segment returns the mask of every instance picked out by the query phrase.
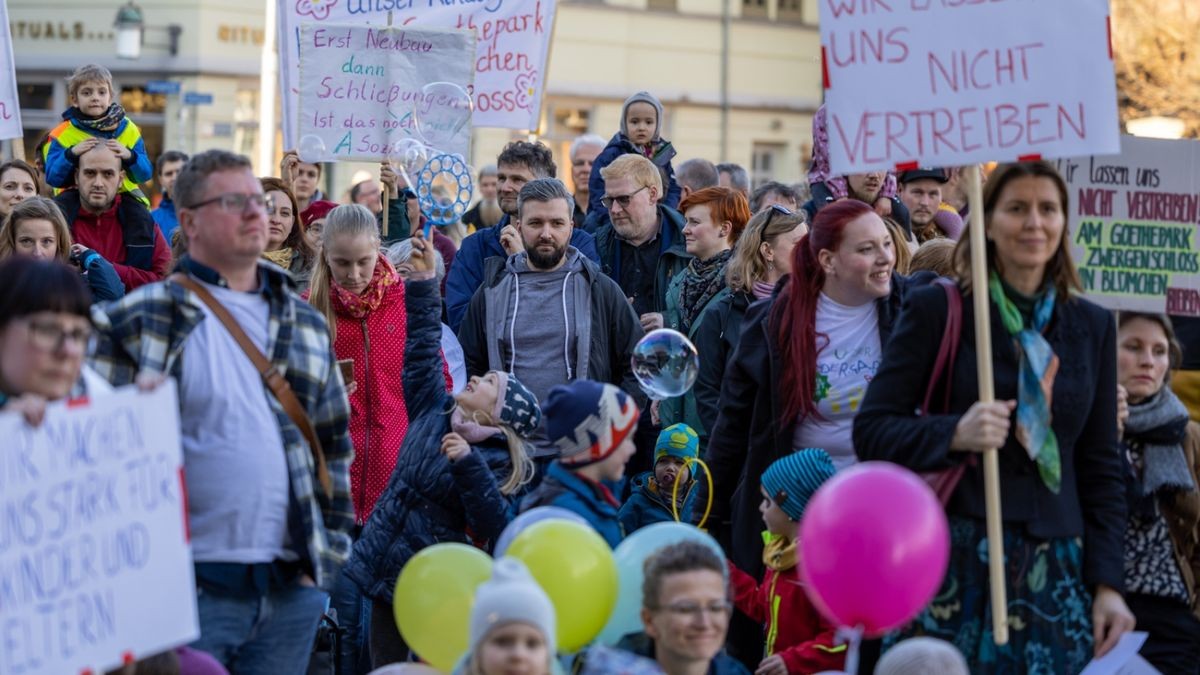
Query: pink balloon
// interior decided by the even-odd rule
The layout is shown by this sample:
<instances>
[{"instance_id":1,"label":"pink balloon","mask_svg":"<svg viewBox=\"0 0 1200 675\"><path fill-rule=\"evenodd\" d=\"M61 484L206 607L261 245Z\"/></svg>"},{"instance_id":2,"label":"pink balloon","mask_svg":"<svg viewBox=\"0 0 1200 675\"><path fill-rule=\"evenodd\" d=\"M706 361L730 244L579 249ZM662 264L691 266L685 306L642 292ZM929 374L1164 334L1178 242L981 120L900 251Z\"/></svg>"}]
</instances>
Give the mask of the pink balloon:
<instances>
[{"instance_id":1,"label":"pink balloon","mask_svg":"<svg viewBox=\"0 0 1200 675\"><path fill-rule=\"evenodd\" d=\"M840 626L863 627L868 637L876 637L906 624L928 604L942 583L949 559L949 533L945 513L934 492L915 474L895 464L884 462L865 462L838 473L817 491L807 506L800 526L801 570L810 599L827 619Z\"/></svg>"}]
</instances>

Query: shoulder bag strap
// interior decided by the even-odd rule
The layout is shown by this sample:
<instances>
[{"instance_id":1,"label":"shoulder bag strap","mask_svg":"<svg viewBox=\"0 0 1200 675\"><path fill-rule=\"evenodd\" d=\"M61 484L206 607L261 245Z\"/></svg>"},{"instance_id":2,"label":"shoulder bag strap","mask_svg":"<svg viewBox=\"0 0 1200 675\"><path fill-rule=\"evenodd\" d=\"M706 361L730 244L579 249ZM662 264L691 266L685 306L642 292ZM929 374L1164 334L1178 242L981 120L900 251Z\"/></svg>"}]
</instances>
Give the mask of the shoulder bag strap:
<instances>
[{"instance_id":1,"label":"shoulder bag strap","mask_svg":"<svg viewBox=\"0 0 1200 675\"><path fill-rule=\"evenodd\" d=\"M922 415L929 414L934 392L943 376L950 377L955 360L961 335L962 317L962 300L961 295L955 283L949 279L939 278L933 282L942 287L947 296L947 312L946 323L935 362L921 407ZM944 391L943 412L949 407L950 387L948 381Z\"/></svg>"},{"instance_id":2,"label":"shoulder bag strap","mask_svg":"<svg viewBox=\"0 0 1200 675\"><path fill-rule=\"evenodd\" d=\"M292 421L299 429L309 445L320 484L327 498L332 498L332 484L322 447L310 420L299 400L291 389L287 381L253 343L227 309L201 285L183 273L175 273L170 279L196 295L222 323L258 371L264 382Z\"/></svg>"}]
</instances>

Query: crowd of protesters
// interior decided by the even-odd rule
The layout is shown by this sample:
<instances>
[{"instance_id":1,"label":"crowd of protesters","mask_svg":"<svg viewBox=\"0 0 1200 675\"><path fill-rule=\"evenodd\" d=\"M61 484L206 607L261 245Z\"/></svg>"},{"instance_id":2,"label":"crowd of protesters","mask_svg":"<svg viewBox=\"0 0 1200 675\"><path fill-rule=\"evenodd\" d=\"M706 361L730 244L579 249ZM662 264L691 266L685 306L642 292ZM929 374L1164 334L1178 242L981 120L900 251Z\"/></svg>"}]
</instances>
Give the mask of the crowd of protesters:
<instances>
[{"instance_id":1,"label":"crowd of protesters","mask_svg":"<svg viewBox=\"0 0 1200 675\"><path fill-rule=\"evenodd\" d=\"M362 673L415 658L392 617L393 589L406 562L436 542L463 542L490 551L516 514L544 505L574 511L614 549L630 533L657 522L704 520L726 556L690 542L666 546L646 560L641 631L573 659L575 672L788 674L839 671L848 647L805 594L798 568L798 522L821 483L858 462L883 459L922 473L962 467L962 477L945 503L952 546L943 588L912 624L865 647L859 673L1076 673L1136 626L1150 635L1141 655L1165 673L1200 673L1200 426L1171 386L1173 373L1200 349L1164 315L1107 312L1083 298L1066 231L1070 194L1053 166L1037 161L991 167L982 199L989 283L973 286L960 167L832 175L822 109L814 118L814 156L807 184L751 186L744 168L695 158L675 165L676 145L663 137L665 108L647 91L627 99L611 141L591 134L574 142L561 172L548 146L513 140L477 178L478 197L455 234L422 230L427 217L391 165L349 189L351 204L338 204L320 192L323 169L288 152L277 176L256 176L248 159L220 150L148 158L137 127L113 99L111 74L89 64L69 79L71 106L41 148L38 166L13 159L0 167L0 408L39 425L48 403L129 384L152 390L170 377L177 382L200 631L194 644L125 668L126 672L316 673L315 639L322 621L337 618L333 673ZM476 597L460 673L559 673L553 606L520 562L502 557ZM699 352L700 377L683 396L651 401L633 375L630 356L644 334L663 327L689 336ZM1010 640L992 644L981 451L999 447ZM989 299L996 403L978 402L972 297ZM940 381L930 382L952 303L962 308L956 359ZM283 392L253 364L257 355L287 382ZM143 187L153 179L161 192L153 212ZM943 404L922 409L926 391Z\"/></svg>"}]
</instances>

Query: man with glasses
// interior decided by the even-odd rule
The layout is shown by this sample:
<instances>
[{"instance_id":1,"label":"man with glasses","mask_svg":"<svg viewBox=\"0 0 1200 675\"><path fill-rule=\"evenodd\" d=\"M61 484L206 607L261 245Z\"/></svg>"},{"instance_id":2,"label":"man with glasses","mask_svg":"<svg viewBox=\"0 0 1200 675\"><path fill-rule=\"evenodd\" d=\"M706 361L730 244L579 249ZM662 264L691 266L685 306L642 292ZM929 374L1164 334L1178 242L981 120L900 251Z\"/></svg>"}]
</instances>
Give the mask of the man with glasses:
<instances>
[{"instance_id":1,"label":"man with glasses","mask_svg":"<svg viewBox=\"0 0 1200 675\"><path fill-rule=\"evenodd\" d=\"M693 541L686 541L661 548L646 560L642 590L643 602L641 613L644 633L627 636L617 646L639 655L654 659L667 675L750 675L745 667L723 651L732 608L726 578L726 562L706 545Z\"/></svg>"},{"instance_id":2,"label":"man with glasses","mask_svg":"<svg viewBox=\"0 0 1200 675\"><path fill-rule=\"evenodd\" d=\"M182 441L201 634L194 646L211 654L237 673L304 673L329 589L349 551L353 514L348 470L354 452L348 434L349 409L343 382L332 355L328 329L321 314L295 294L289 275L259 259L267 244L267 200L247 158L212 149L189 160L179 175L174 192L188 253L179 261L179 274L162 283L149 285L94 313L99 337L92 365L114 385L129 384L138 374L174 377L179 385ZM249 357L255 350L269 365L262 374Z\"/></svg>"},{"instance_id":3,"label":"man with glasses","mask_svg":"<svg viewBox=\"0 0 1200 675\"><path fill-rule=\"evenodd\" d=\"M75 177L77 189L67 190L54 199L69 224L75 243L95 251L112 264L127 291L161 280L165 276L171 261L170 248L148 209L138 200L119 193L124 175L121 158L106 146L97 145L79 157Z\"/></svg>"},{"instance_id":4,"label":"man with glasses","mask_svg":"<svg viewBox=\"0 0 1200 675\"><path fill-rule=\"evenodd\" d=\"M494 257L506 258L524 250L516 224L518 194L524 184L537 178L554 178L558 171L550 150L545 144L514 140L506 146L498 157L498 197L504 216L495 226L478 230L463 240L446 279L446 304L448 325L457 332L462 322L469 302L484 280L485 260ZM599 260L592 235L578 228L573 228L569 244L591 261Z\"/></svg>"}]
</instances>

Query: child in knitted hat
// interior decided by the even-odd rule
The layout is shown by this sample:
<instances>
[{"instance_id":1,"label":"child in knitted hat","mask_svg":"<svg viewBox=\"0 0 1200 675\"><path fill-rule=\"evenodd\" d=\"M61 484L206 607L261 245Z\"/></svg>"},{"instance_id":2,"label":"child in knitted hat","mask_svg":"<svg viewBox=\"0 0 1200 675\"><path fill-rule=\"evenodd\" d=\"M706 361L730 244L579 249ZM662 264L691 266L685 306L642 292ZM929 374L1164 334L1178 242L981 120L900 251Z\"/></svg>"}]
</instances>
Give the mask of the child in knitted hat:
<instances>
[{"instance_id":1,"label":"child in knitted hat","mask_svg":"<svg viewBox=\"0 0 1200 675\"><path fill-rule=\"evenodd\" d=\"M625 465L635 451L633 436L639 417L639 410L634 399L617 387L589 380L577 380L551 389L543 406L547 436L560 452L559 457L549 466L542 484L522 502L522 511L541 506L557 506L574 512L585 518L614 549L624 537L618 517L619 503L602 481L618 481L623 477Z\"/></svg>"},{"instance_id":2,"label":"child in knitted hat","mask_svg":"<svg viewBox=\"0 0 1200 675\"><path fill-rule=\"evenodd\" d=\"M485 549L496 541L515 513L515 507L533 476L533 467L524 443L538 427L541 418L536 398L514 375L493 371L471 378L462 391L452 396L446 391L441 352L441 299L433 273L436 252L419 231L413 235L412 272L404 288L407 324L402 382L409 423L396 464L343 570L374 604L371 632L372 660L379 663L403 660L408 651L392 620L392 595L400 569L423 548L442 542L472 543ZM361 486L354 485L351 492L357 499Z\"/></svg>"},{"instance_id":3,"label":"child in knitted hat","mask_svg":"<svg viewBox=\"0 0 1200 675\"><path fill-rule=\"evenodd\" d=\"M752 577L729 563L735 603L738 609L754 620L762 623L766 632L765 657L754 672L766 675L778 675L843 670L846 646L835 644L836 627L823 618L807 597L798 573L798 526L808 502L821 485L834 475L835 468L828 454L821 449L804 449L782 458L771 464L761 478L762 503L759 508L766 526L764 556L766 571L761 586Z\"/></svg>"},{"instance_id":4,"label":"child in knitted hat","mask_svg":"<svg viewBox=\"0 0 1200 675\"><path fill-rule=\"evenodd\" d=\"M655 449L653 470L640 474L633 479L632 492L620 510L619 517L626 535L653 523L675 521L677 515L679 522L690 522L692 489L694 485L692 466L698 456L698 435L689 425L678 423L663 429L658 438ZM676 505L672 508L672 497L677 494Z\"/></svg>"},{"instance_id":5,"label":"child in knitted hat","mask_svg":"<svg viewBox=\"0 0 1200 675\"><path fill-rule=\"evenodd\" d=\"M554 670L556 621L553 607L548 597L521 562L514 558L505 557L495 562L491 579L477 588L469 625L469 650L454 675L509 675L516 672L525 675L548 675Z\"/></svg>"},{"instance_id":6,"label":"child in knitted hat","mask_svg":"<svg viewBox=\"0 0 1200 675\"><path fill-rule=\"evenodd\" d=\"M676 179L671 162L676 153L671 143L661 137L664 110L660 101L648 92L642 91L631 96L623 103L619 130L593 163L589 181L589 221L599 217L596 223L601 224L609 211L601 202L605 194L605 186L601 171L619 157L626 154L639 154L651 160L659 170L662 178L662 190L666 193L660 196L659 203L677 209L683 192Z\"/></svg>"}]
</instances>

